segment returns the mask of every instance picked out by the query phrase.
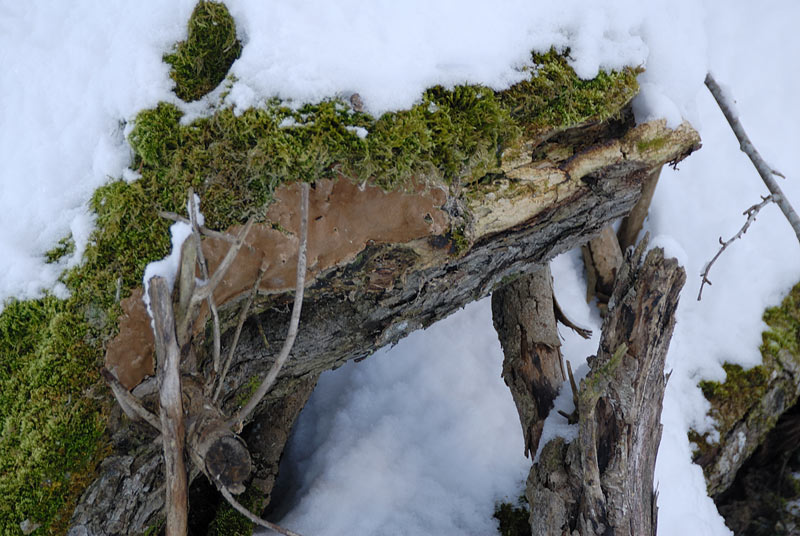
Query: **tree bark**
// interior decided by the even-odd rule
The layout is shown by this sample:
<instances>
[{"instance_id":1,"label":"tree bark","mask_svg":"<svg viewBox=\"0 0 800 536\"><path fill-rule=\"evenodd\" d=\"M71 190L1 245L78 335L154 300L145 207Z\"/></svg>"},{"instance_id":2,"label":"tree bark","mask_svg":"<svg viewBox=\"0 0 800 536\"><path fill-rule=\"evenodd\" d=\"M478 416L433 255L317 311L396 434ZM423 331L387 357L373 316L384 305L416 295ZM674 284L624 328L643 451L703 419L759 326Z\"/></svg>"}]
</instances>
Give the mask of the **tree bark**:
<instances>
[{"instance_id":1,"label":"tree bark","mask_svg":"<svg viewBox=\"0 0 800 536\"><path fill-rule=\"evenodd\" d=\"M523 430L525 443L525 454L530 457L536 452L541 435L544 420L551 408L565 377L560 348L561 344L557 330L550 269L548 265L538 267L533 273L523 275L507 285L495 291L492 296L493 322L504 351L503 378L510 389L518 411Z\"/></svg>"},{"instance_id":2,"label":"tree bark","mask_svg":"<svg viewBox=\"0 0 800 536\"><path fill-rule=\"evenodd\" d=\"M641 197L629 214L622 220L617 235L620 250L625 251L629 247L637 243L639 234L642 230L644 221L648 215L649 209L660 175L662 168L659 167L651 172L643 181Z\"/></svg>"},{"instance_id":3,"label":"tree bark","mask_svg":"<svg viewBox=\"0 0 800 536\"><path fill-rule=\"evenodd\" d=\"M644 246L640 244L636 252L629 252L621 269L603 326L603 334L597 356L590 358L590 372L582 382L578 395L578 439L567 445L561 437L548 442L530 473L526 494L531 506L532 533L536 535L555 534L590 536L607 534L639 536L655 535L657 518L656 497L653 491L653 473L661 432L660 417L665 386L664 363L674 325L679 293L685 281L685 272L674 259L664 259L662 249L653 249L642 262Z\"/></svg>"}]
</instances>

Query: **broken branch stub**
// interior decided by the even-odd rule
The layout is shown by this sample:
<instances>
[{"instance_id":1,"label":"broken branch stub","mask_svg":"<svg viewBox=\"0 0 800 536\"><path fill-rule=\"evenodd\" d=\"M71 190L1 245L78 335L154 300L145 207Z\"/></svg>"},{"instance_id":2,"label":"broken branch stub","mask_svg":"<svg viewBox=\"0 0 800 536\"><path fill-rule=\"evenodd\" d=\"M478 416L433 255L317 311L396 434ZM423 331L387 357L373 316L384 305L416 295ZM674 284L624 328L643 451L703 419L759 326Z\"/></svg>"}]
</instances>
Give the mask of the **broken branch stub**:
<instances>
[{"instance_id":1,"label":"broken branch stub","mask_svg":"<svg viewBox=\"0 0 800 536\"><path fill-rule=\"evenodd\" d=\"M598 536L604 534L647 536L656 534L657 512L653 483L656 454L661 436L660 417L665 386L664 363L674 325L679 293L685 281L685 272L674 259L665 259L661 249L650 250L643 262L644 246L641 242L635 251L629 251L618 275L608 314L604 319L602 337L597 356L589 359L590 371L581 384L578 396L578 439L567 445L560 437L544 446L538 463L531 469L526 494L531 507L532 534L571 534L575 531L582 536Z\"/></svg>"},{"instance_id":2,"label":"broken branch stub","mask_svg":"<svg viewBox=\"0 0 800 536\"><path fill-rule=\"evenodd\" d=\"M536 452L541 435L544 420L552 407L559 389L565 378L556 323L556 310L553 297L551 272L548 264L531 273L523 275L492 294L493 323L504 351L503 378L509 387L518 410L525 440L525 455L532 456Z\"/></svg>"}]
</instances>

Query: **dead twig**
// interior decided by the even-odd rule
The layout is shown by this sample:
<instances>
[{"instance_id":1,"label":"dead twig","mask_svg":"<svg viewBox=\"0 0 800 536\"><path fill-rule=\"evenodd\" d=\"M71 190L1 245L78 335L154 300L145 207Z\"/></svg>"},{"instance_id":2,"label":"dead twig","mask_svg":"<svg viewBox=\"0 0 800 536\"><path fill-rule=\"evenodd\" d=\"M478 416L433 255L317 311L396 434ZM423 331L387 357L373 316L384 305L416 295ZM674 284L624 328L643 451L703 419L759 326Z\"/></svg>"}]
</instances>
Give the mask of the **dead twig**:
<instances>
[{"instance_id":1,"label":"dead twig","mask_svg":"<svg viewBox=\"0 0 800 536\"><path fill-rule=\"evenodd\" d=\"M774 177L776 175L785 178L782 174L771 168L762 158L750 140L740 122L731 98L721 88L712 75L708 73L705 79L705 84L715 99L737 138L740 144L740 149L749 157L771 194L771 198L780 208L793 229L800 242L800 218L782 191Z\"/></svg>"},{"instance_id":2,"label":"dead twig","mask_svg":"<svg viewBox=\"0 0 800 536\"><path fill-rule=\"evenodd\" d=\"M252 522L260 526L271 530L285 536L302 536L297 533L279 526L279 525L269 522L258 517L253 514L235 499L229 491L223 486L218 486L219 489L223 496L233 508Z\"/></svg>"},{"instance_id":3,"label":"dead twig","mask_svg":"<svg viewBox=\"0 0 800 536\"><path fill-rule=\"evenodd\" d=\"M199 231L203 235L222 240L231 243L235 243L237 238L225 233L214 230L209 229L204 226L198 226ZM191 224L189 219L172 212L166 211L158 211L158 216L171 221Z\"/></svg>"},{"instance_id":4,"label":"dead twig","mask_svg":"<svg viewBox=\"0 0 800 536\"><path fill-rule=\"evenodd\" d=\"M190 224L191 224L197 252L197 259L200 265L201 270L201 274L204 280L208 280L209 276L207 262L203 253L202 249L200 233L200 227L197 221L197 214L194 191L191 187L189 190L189 202ZM221 348L221 340L219 316L212 292L207 299L207 303L212 316L213 326L213 357L212 361L214 374L219 372Z\"/></svg>"},{"instance_id":5,"label":"dead twig","mask_svg":"<svg viewBox=\"0 0 800 536\"><path fill-rule=\"evenodd\" d=\"M716 254L705 266L701 274L702 280L697 299L699 301L701 301L703 289L706 284L712 285L708 277L711 268L715 262L728 247L736 240L742 237L746 232L750 226L755 221L757 213L765 206L775 200L772 195L763 198L762 202L752 206L742 213L748 217L740 230L732 237L728 241L723 241L722 237L718 238L721 246L720 250Z\"/></svg>"},{"instance_id":6,"label":"dead twig","mask_svg":"<svg viewBox=\"0 0 800 536\"><path fill-rule=\"evenodd\" d=\"M206 280L205 284L197 288L192 296L191 302L193 307L198 304L209 296L216 288L222 280L233 263L251 228L255 219L251 217L240 231L236 239L217 268L212 276Z\"/></svg>"},{"instance_id":7,"label":"dead twig","mask_svg":"<svg viewBox=\"0 0 800 536\"><path fill-rule=\"evenodd\" d=\"M125 413L132 418L139 417L161 433L161 424L158 417L146 409L141 403L139 399L128 391L109 370L104 367L101 370L101 374L104 379L109 385L116 399Z\"/></svg>"},{"instance_id":8,"label":"dead twig","mask_svg":"<svg viewBox=\"0 0 800 536\"><path fill-rule=\"evenodd\" d=\"M584 339L590 339L592 335L592 331L586 328L580 327L568 318L561 307L554 294L553 295L554 312L556 320L568 328L572 330Z\"/></svg>"},{"instance_id":9,"label":"dead twig","mask_svg":"<svg viewBox=\"0 0 800 536\"><path fill-rule=\"evenodd\" d=\"M272 386L275 381L293 346L297 334L304 291L306 268L306 257L308 226L308 216L309 184L304 182L301 186L301 208L300 241L298 252L297 270L295 296L289 327L286 339L279 355L265 378L248 401L227 423L235 428L239 428L260 402Z\"/></svg>"},{"instance_id":10,"label":"dead twig","mask_svg":"<svg viewBox=\"0 0 800 536\"><path fill-rule=\"evenodd\" d=\"M225 379L229 370L241 333L243 326L258 290L267 266L266 262L262 262L257 277L250 294L244 306L241 311L235 332L233 337L225 364L219 377L217 386L212 399L212 402L216 403L220 394Z\"/></svg>"},{"instance_id":11,"label":"dead twig","mask_svg":"<svg viewBox=\"0 0 800 536\"><path fill-rule=\"evenodd\" d=\"M579 392L569 360L567 360L566 363L569 380L573 399L573 403L575 408L572 413L569 414L561 410L557 410L559 414L566 418L569 424L574 424L578 422Z\"/></svg>"}]
</instances>

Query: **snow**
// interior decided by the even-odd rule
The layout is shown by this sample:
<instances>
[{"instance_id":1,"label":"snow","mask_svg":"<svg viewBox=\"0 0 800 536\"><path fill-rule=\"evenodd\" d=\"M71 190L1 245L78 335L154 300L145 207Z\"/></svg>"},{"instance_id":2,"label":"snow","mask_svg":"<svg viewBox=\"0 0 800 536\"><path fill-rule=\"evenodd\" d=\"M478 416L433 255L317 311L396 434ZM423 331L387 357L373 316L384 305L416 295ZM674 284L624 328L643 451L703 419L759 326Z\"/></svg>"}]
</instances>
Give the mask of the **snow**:
<instances>
[{"instance_id":1,"label":"snow","mask_svg":"<svg viewBox=\"0 0 800 536\"><path fill-rule=\"evenodd\" d=\"M170 226L171 244L171 251L165 258L149 263L145 268L143 279L143 299L152 323L153 315L150 304L149 285L152 277L161 277L165 279L169 290L172 291L180 267L181 251L183 244L192 234L191 224L179 221ZM194 193L194 206L187 201L186 211L187 215L194 212L193 220L201 227L205 221L204 216L200 210L200 197Z\"/></svg>"},{"instance_id":2,"label":"snow","mask_svg":"<svg viewBox=\"0 0 800 536\"><path fill-rule=\"evenodd\" d=\"M559 2L448 0L359 0L291 2L228 0L245 48L231 71L237 78L225 102L241 110L275 94L299 102L358 92L367 111L374 113L410 106L429 85L471 82L501 88L521 78L531 49L570 48L573 65L580 76L591 77L599 70L646 63L635 108L638 121L664 116L672 126L688 118L701 133L704 148L661 177L646 230L687 268L688 278L667 363L672 373L665 397L663 438L656 472L659 494L659 534L729 535L706 492L700 469L692 463L687 428L710 429L706 402L696 386L699 379L724 379L721 363L757 364L764 307L777 304L799 277L800 247L776 206L766 206L743 240L734 243L714 266L702 302L695 301L701 268L716 253L718 236L731 237L745 221L740 213L767 193L702 83L709 67L737 101L744 127L765 159L790 178L779 181L788 198L800 206L800 165L795 158L800 141L800 78L794 65L800 53L800 6L791 0L743 1L609 1L563 0ZM301 476L284 522L313 534L491 533L494 500L515 499L522 489L528 462L523 459L521 434L511 398L499 377L501 357L485 300L363 362L325 375L299 425L287 469ZM194 0L124 2L120 0L55 2L38 1L0 3L0 228L0 300L66 293L56 280L63 269L78 262L94 225L86 205L94 190L114 177L136 181L125 136L136 113L163 100L179 104L191 117L208 112L222 91L189 106L175 100L162 54L184 36ZM585 357L597 350L599 319L595 310L585 303L580 258L574 251L553 261L557 297L571 318L596 330L589 342L564 331L564 352L578 375L585 374ZM76 241L76 255L55 265L44 264L44 253L70 232ZM548 419L545 435L571 433L559 415ZM567 392L558 401L560 409L571 410ZM187 230L177 225L172 238L176 244Z\"/></svg>"}]
</instances>

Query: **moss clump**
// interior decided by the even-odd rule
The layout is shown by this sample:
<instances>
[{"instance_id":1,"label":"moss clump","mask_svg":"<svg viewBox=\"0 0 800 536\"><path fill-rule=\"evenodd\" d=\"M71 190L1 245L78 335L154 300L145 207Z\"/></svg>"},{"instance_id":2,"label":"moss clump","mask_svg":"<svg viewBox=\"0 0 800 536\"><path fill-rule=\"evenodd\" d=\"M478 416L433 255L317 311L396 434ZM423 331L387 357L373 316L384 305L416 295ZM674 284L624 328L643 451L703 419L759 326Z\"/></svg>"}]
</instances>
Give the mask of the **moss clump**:
<instances>
[{"instance_id":1,"label":"moss clump","mask_svg":"<svg viewBox=\"0 0 800 536\"><path fill-rule=\"evenodd\" d=\"M757 405L767 391L771 375L788 367L788 377L793 378L800 365L800 282L790 292L784 299L780 306L769 308L765 311L763 318L769 329L762 333L762 364L745 371L741 366L728 363L723 365L726 375L726 382L701 381L699 386L712 406L710 414L717 422L717 428L721 434L727 433L736 423L745 418L750 410ZM704 440L706 436L690 431L690 440L697 446L695 458L714 456L719 445L710 445ZM791 385L787 392L795 391ZM774 422L779 416L771 416Z\"/></svg>"},{"instance_id":2,"label":"moss clump","mask_svg":"<svg viewBox=\"0 0 800 536\"><path fill-rule=\"evenodd\" d=\"M729 430L732 426L743 418L753 405L757 403L766 391L768 386L769 374L765 367L761 365L746 370L735 364L725 363L723 367L726 373L726 382L701 381L699 385L704 395L709 401L712 407L710 414L717 422L720 430Z\"/></svg>"},{"instance_id":3,"label":"moss clump","mask_svg":"<svg viewBox=\"0 0 800 536\"><path fill-rule=\"evenodd\" d=\"M193 101L199 99L212 90L224 79L231 65L241 54L241 44L236 35L235 22L223 3L201 0L196 6L189 20L187 40L177 43L175 52L164 56L164 61L173 67L169 75L176 83L175 94L185 101Z\"/></svg>"},{"instance_id":4,"label":"moss clump","mask_svg":"<svg viewBox=\"0 0 800 536\"><path fill-rule=\"evenodd\" d=\"M208 536L251 536L253 533L254 524L232 508L228 503L223 501L213 521L209 527ZM258 514L266 507L264 494L254 486L251 485L238 500L250 511Z\"/></svg>"},{"instance_id":5,"label":"moss clump","mask_svg":"<svg viewBox=\"0 0 800 536\"><path fill-rule=\"evenodd\" d=\"M773 360L780 363L790 356L795 362L800 363L800 283L798 283L783 300L780 306L770 308L765 311L763 319L770 328L762 334L762 343L761 350L764 361Z\"/></svg>"},{"instance_id":6,"label":"moss clump","mask_svg":"<svg viewBox=\"0 0 800 536\"><path fill-rule=\"evenodd\" d=\"M45 253L45 259L47 263L56 263L65 257L72 255L75 251L75 243L71 235L70 236L63 238L59 241L57 246Z\"/></svg>"},{"instance_id":7,"label":"moss clump","mask_svg":"<svg viewBox=\"0 0 800 536\"><path fill-rule=\"evenodd\" d=\"M530 512L524 496L518 499L517 505L514 505L509 502L504 502L496 504L495 510L493 517L498 520L498 533L502 536L531 536L531 527L529 521Z\"/></svg>"},{"instance_id":8,"label":"moss clump","mask_svg":"<svg viewBox=\"0 0 800 536\"><path fill-rule=\"evenodd\" d=\"M642 153L649 151L657 151L663 148L668 142L669 138L665 136L666 137L660 137L654 138L650 140L644 140L637 142L637 150Z\"/></svg>"},{"instance_id":9,"label":"moss clump","mask_svg":"<svg viewBox=\"0 0 800 536\"><path fill-rule=\"evenodd\" d=\"M85 321L82 309L74 300L61 301L52 296L37 300L8 302L0 318L0 423L0 534L18 534L20 522L27 519L50 528L50 533L63 533L71 502L88 483L92 467L103 451L102 437L104 428L96 403L84 397L84 391L98 380L96 361L98 349L88 342L90 328Z\"/></svg>"},{"instance_id":10,"label":"moss clump","mask_svg":"<svg viewBox=\"0 0 800 536\"><path fill-rule=\"evenodd\" d=\"M523 124L530 133L535 134L544 130L587 122L601 121L618 115L620 111L638 92L637 74L644 71L640 68L626 68L618 72L601 72L592 80L581 80L567 63L568 51L563 55L552 49L544 54L534 53L530 79L519 83L502 93L502 100L509 106L513 116Z\"/></svg>"}]
</instances>

